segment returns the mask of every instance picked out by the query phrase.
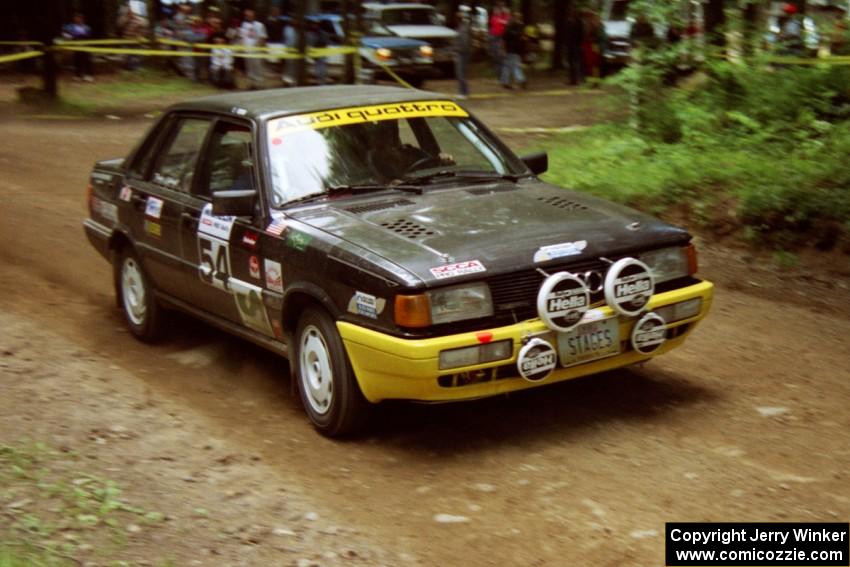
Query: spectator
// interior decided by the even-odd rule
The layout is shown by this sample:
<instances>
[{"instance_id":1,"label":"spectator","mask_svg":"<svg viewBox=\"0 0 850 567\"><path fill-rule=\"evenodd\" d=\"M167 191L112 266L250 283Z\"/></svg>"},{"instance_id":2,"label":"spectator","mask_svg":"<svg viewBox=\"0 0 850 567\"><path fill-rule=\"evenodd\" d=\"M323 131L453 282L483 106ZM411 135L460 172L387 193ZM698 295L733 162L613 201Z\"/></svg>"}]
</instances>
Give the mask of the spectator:
<instances>
[{"instance_id":1,"label":"spectator","mask_svg":"<svg viewBox=\"0 0 850 567\"><path fill-rule=\"evenodd\" d=\"M256 20L254 11L247 8L244 12L244 19L239 29L239 36L240 44L247 48L260 47L264 46L267 38L267 34L266 29L263 23ZM246 55L253 55L253 57L245 57L245 67L251 89L263 89L265 80L265 70L263 58L256 56L261 54L259 51L248 49Z\"/></svg>"},{"instance_id":2,"label":"spectator","mask_svg":"<svg viewBox=\"0 0 850 567\"><path fill-rule=\"evenodd\" d=\"M147 28L148 24L147 20L140 15L135 13L129 3L122 6L119 10L117 24L123 38L130 40L136 40L143 39L147 32ZM132 71L137 70L141 63L141 58L136 55L127 55L125 62L125 69Z\"/></svg>"},{"instance_id":3,"label":"spectator","mask_svg":"<svg viewBox=\"0 0 850 567\"><path fill-rule=\"evenodd\" d=\"M640 47L654 47L657 42L654 28L647 18L645 13L639 13L637 16L630 32L630 40L633 46Z\"/></svg>"},{"instance_id":4,"label":"spectator","mask_svg":"<svg viewBox=\"0 0 850 567\"><path fill-rule=\"evenodd\" d=\"M501 82L504 89L513 89L512 81L525 90L526 86L526 79L522 67L522 57L524 50L524 25L521 12L515 11L504 32L503 39L505 56L504 63L502 67Z\"/></svg>"},{"instance_id":5,"label":"spectator","mask_svg":"<svg viewBox=\"0 0 850 567\"><path fill-rule=\"evenodd\" d=\"M196 39L192 26L192 9L190 4L181 4L178 9L177 13L174 17L173 24L174 38L180 41L191 43L195 43ZM197 80L197 75L195 62L195 58L190 55L185 57L180 57L178 61L178 69L183 76L193 81ZM181 50L187 50L192 48L180 47Z\"/></svg>"},{"instance_id":6,"label":"spectator","mask_svg":"<svg viewBox=\"0 0 850 567\"><path fill-rule=\"evenodd\" d=\"M565 43L567 58L568 82L571 85L578 85L583 81L582 63L582 41L584 37L584 28L583 23L573 3L571 3L569 7L564 31L565 35Z\"/></svg>"},{"instance_id":7,"label":"spectator","mask_svg":"<svg viewBox=\"0 0 850 567\"><path fill-rule=\"evenodd\" d=\"M232 50L226 47L227 43L223 33L218 33L212 37L212 43L220 47L216 47L211 50L210 67L210 81L216 86L224 88L233 88L234 84L233 75L233 63L234 59Z\"/></svg>"},{"instance_id":8,"label":"spectator","mask_svg":"<svg viewBox=\"0 0 850 567\"><path fill-rule=\"evenodd\" d=\"M597 79L601 77L602 55L604 51L605 35L602 23L598 15L591 10L585 11L582 23L584 32L581 46L582 50L582 56L583 74L588 77L592 77Z\"/></svg>"},{"instance_id":9,"label":"spectator","mask_svg":"<svg viewBox=\"0 0 850 567\"><path fill-rule=\"evenodd\" d=\"M327 34L321 28L319 22L311 20L308 25L308 46L319 49L327 48L330 41ZM314 69L315 77L319 85L325 85L327 81L327 57L313 57Z\"/></svg>"},{"instance_id":10,"label":"spectator","mask_svg":"<svg viewBox=\"0 0 850 567\"><path fill-rule=\"evenodd\" d=\"M467 73L472 47L472 39L471 18L464 12L458 11L456 15L457 24L456 25L457 36L455 40L455 72L458 83L459 93L462 99L468 97L469 93L467 78Z\"/></svg>"},{"instance_id":11,"label":"spectator","mask_svg":"<svg viewBox=\"0 0 850 567\"><path fill-rule=\"evenodd\" d=\"M64 26L62 32L63 38L70 40L82 40L91 38L91 29L85 22L84 16L80 13L75 13L72 22ZM93 81L91 60L90 53L75 51L73 57L75 80L83 80L89 82Z\"/></svg>"},{"instance_id":12,"label":"spectator","mask_svg":"<svg viewBox=\"0 0 850 567\"><path fill-rule=\"evenodd\" d=\"M270 9L269 15L266 21L266 28L269 43L281 43L283 40L283 31L285 23L281 16L281 12L279 6L272 6Z\"/></svg>"},{"instance_id":13,"label":"spectator","mask_svg":"<svg viewBox=\"0 0 850 567\"><path fill-rule=\"evenodd\" d=\"M779 19L780 30L778 40L780 49L779 51L781 55L798 56L804 55L805 50L803 35L803 22L796 5L791 3L786 3L783 7L783 16Z\"/></svg>"},{"instance_id":14,"label":"spectator","mask_svg":"<svg viewBox=\"0 0 850 567\"><path fill-rule=\"evenodd\" d=\"M490 53L496 77L501 78L504 57L503 48L503 38L505 30L510 20L510 13L503 0L499 0L496 4L490 17L489 26Z\"/></svg>"},{"instance_id":15,"label":"spectator","mask_svg":"<svg viewBox=\"0 0 850 567\"><path fill-rule=\"evenodd\" d=\"M284 43L285 47L290 53L297 49L298 39L298 25L294 19L284 29ZM286 58L284 66L284 72L282 80L286 86L293 86L297 83L296 76L296 60L292 58Z\"/></svg>"}]
</instances>

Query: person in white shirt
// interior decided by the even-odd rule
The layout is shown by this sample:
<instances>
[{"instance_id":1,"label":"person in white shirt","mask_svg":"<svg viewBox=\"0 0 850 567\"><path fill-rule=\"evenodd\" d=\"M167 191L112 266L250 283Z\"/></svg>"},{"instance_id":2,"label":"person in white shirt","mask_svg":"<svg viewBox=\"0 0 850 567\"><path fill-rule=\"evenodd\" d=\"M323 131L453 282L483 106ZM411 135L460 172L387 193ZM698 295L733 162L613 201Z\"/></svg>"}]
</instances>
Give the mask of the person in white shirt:
<instances>
[{"instance_id":1,"label":"person in white shirt","mask_svg":"<svg viewBox=\"0 0 850 567\"><path fill-rule=\"evenodd\" d=\"M248 47L259 47L265 45L267 38L267 32L264 24L256 20L254 11L250 9L246 9L244 13L244 20L239 30L239 37L241 45ZM260 57L245 57L245 67L251 89L260 89L264 88L265 71L264 66L264 58ZM245 54L260 55L260 52L248 50Z\"/></svg>"},{"instance_id":2,"label":"person in white shirt","mask_svg":"<svg viewBox=\"0 0 850 567\"><path fill-rule=\"evenodd\" d=\"M210 79L213 84L219 87L228 88L233 88L233 67L234 59L232 50L226 47L226 41L224 35L220 33L213 36L212 43L222 46L211 49L210 70Z\"/></svg>"}]
</instances>

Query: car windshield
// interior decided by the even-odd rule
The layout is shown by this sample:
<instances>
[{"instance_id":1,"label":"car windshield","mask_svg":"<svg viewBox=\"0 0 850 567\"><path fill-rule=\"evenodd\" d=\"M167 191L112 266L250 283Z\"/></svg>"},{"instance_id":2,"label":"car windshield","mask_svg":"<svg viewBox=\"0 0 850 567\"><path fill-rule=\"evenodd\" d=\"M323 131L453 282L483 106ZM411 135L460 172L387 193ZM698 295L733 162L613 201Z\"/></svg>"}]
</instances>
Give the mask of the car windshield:
<instances>
[{"instance_id":1,"label":"car windshield","mask_svg":"<svg viewBox=\"0 0 850 567\"><path fill-rule=\"evenodd\" d=\"M389 29L379 22L375 20L364 20L365 29L364 34L366 36L374 37L378 36L381 37L396 36Z\"/></svg>"},{"instance_id":2,"label":"car windshield","mask_svg":"<svg viewBox=\"0 0 850 567\"><path fill-rule=\"evenodd\" d=\"M272 187L271 205L278 208L289 202L327 193L339 188L376 188L405 184L427 184L443 177L472 176L483 178L520 175L527 172L524 165L477 125L459 105L449 101L428 101L349 108L271 119L267 127L267 143Z\"/></svg>"},{"instance_id":3,"label":"car windshield","mask_svg":"<svg viewBox=\"0 0 850 567\"><path fill-rule=\"evenodd\" d=\"M435 10L427 8L408 8L406 9L389 9L381 11L381 21L386 25L440 25Z\"/></svg>"}]
</instances>

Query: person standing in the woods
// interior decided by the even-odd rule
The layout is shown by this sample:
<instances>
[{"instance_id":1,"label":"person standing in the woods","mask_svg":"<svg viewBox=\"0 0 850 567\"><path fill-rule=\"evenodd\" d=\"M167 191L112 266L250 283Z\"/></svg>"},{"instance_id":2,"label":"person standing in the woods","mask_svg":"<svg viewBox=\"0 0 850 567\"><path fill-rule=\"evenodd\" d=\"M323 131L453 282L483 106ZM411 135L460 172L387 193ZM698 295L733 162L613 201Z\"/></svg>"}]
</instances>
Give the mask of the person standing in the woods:
<instances>
[{"instance_id":1,"label":"person standing in the woods","mask_svg":"<svg viewBox=\"0 0 850 567\"><path fill-rule=\"evenodd\" d=\"M584 36L584 28L583 23L573 2L571 2L568 9L566 23L564 28L567 60L567 68L568 72L567 81L569 85L579 85L582 81L583 77L582 66L582 43Z\"/></svg>"},{"instance_id":2,"label":"person standing in the woods","mask_svg":"<svg viewBox=\"0 0 850 567\"><path fill-rule=\"evenodd\" d=\"M501 79L502 67L504 62L503 41L503 36L506 28L510 20L510 12L505 5L504 0L499 0L496 4L490 17L489 26L490 53L496 77Z\"/></svg>"},{"instance_id":3,"label":"person standing in the woods","mask_svg":"<svg viewBox=\"0 0 850 567\"><path fill-rule=\"evenodd\" d=\"M526 89L526 79L522 67L522 56L524 52L524 25L521 12L515 11L512 16L511 19L504 32L503 41L505 56L501 74L501 83L504 89L513 89L512 81L522 88Z\"/></svg>"},{"instance_id":4,"label":"person standing in the woods","mask_svg":"<svg viewBox=\"0 0 850 567\"><path fill-rule=\"evenodd\" d=\"M462 98L466 98L469 93L467 79L467 73L472 47L472 42L471 19L465 12L458 11L456 15L456 27L457 35L455 41L455 72L458 83L459 93Z\"/></svg>"},{"instance_id":5,"label":"person standing in the woods","mask_svg":"<svg viewBox=\"0 0 850 567\"><path fill-rule=\"evenodd\" d=\"M244 13L244 19L239 29L239 37L241 45L249 48L265 46L267 35L265 25L255 19L255 12L250 9L246 9ZM245 63L246 73L248 77L251 89L263 89L265 80L265 68L263 58L255 56L262 54L260 52L248 50L245 55L254 55L254 57L245 57Z\"/></svg>"},{"instance_id":6,"label":"person standing in the woods","mask_svg":"<svg viewBox=\"0 0 850 567\"><path fill-rule=\"evenodd\" d=\"M91 29L85 22L83 14L75 12L72 22L64 26L62 32L63 38L71 40L82 40L91 38ZM91 59L89 52L75 51L73 54L73 60L76 80L83 80L89 82L93 81Z\"/></svg>"}]
</instances>

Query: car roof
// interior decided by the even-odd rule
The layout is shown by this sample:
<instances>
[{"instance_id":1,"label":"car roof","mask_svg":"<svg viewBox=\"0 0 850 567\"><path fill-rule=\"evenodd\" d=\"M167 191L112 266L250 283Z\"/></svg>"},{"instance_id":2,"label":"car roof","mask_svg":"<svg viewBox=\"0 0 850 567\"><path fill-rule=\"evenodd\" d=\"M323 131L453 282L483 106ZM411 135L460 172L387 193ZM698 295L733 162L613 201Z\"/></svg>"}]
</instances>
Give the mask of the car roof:
<instances>
[{"instance_id":1,"label":"car roof","mask_svg":"<svg viewBox=\"0 0 850 567\"><path fill-rule=\"evenodd\" d=\"M281 115L305 113L346 107L430 100L446 100L450 95L406 88L368 85L339 85L337 86L285 88L232 93L199 98L174 105L168 110L212 112L259 120Z\"/></svg>"}]
</instances>

